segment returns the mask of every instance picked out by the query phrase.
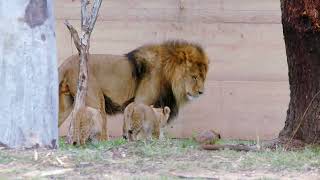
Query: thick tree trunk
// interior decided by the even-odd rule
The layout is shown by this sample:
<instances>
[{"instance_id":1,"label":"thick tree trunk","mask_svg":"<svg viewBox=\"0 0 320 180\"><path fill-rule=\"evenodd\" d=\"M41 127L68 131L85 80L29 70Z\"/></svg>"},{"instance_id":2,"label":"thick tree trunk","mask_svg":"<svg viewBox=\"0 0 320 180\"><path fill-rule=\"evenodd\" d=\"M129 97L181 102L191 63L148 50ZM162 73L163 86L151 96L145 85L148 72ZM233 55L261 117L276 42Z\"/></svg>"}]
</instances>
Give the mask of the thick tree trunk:
<instances>
[{"instance_id":1,"label":"thick tree trunk","mask_svg":"<svg viewBox=\"0 0 320 180\"><path fill-rule=\"evenodd\" d=\"M56 148L58 140L58 82L56 52L56 45L54 27L53 4L52 0L11 0L9 1L0 1L0 87L1 91L0 96L0 145L12 148L22 148L41 147Z\"/></svg>"},{"instance_id":2,"label":"thick tree trunk","mask_svg":"<svg viewBox=\"0 0 320 180\"><path fill-rule=\"evenodd\" d=\"M288 67L289 71L290 97L291 97L284 129L280 132L280 138L297 139L307 143L320 143L320 77L320 23L319 18L320 14L320 0L281 0L282 18L283 30L286 48Z\"/></svg>"}]
</instances>

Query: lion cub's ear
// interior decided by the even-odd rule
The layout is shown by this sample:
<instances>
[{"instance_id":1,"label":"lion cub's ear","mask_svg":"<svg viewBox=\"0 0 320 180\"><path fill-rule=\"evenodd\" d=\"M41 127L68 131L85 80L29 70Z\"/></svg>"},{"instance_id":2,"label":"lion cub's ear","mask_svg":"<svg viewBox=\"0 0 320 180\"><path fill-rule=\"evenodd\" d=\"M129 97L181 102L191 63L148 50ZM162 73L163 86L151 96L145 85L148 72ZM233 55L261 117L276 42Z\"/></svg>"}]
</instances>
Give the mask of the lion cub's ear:
<instances>
[{"instance_id":1,"label":"lion cub's ear","mask_svg":"<svg viewBox=\"0 0 320 180\"><path fill-rule=\"evenodd\" d=\"M163 110L164 114L166 115L170 115L171 110L170 109L168 106L165 106Z\"/></svg>"},{"instance_id":2,"label":"lion cub's ear","mask_svg":"<svg viewBox=\"0 0 320 180\"><path fill-rule=\"evenodd\" d=\"M171 111L169 107L165 106L163 109L164 119L163 120L164 122L162 123L167 123L169 118L170 114Z\"/></svg>"}]
</instances>

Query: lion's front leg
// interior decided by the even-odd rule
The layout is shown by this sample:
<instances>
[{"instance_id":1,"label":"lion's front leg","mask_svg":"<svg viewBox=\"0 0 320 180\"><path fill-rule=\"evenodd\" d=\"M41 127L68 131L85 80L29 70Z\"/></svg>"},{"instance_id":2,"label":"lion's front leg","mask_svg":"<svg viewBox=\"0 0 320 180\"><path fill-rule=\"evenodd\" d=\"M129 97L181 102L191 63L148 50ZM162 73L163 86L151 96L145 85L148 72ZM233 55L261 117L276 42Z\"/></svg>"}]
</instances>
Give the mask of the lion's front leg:
<instances>
[{"instance_id":1,"label":"lion's front leg","mask_svg":"<svg viewBox=\"0 0 320 180\"><path fill-rule=\"evenodd\" d=\"M161 87L160 85L160 81L159 77L156 77L152 78L146 78L141 81L138 88L137 89L135 97L135 102L142 103L148 105L153 105L160 95L160 91ZM155 75L154 75L152 76L157 76Z\"/></svg>"},{"instance_id":2,"label":"lion's front leg","mask_svg":"<svg viewBox=\"0 0 320 180\"><path fill-rule=\"evenodd\" d=\"M108 129L107 124L107 114L106 114L104 109L99 111L101 111L102 120L103 118L102 125L102 129L100 139L101 141L105 141L109 139Z\"/></svg>"}]
</instances>

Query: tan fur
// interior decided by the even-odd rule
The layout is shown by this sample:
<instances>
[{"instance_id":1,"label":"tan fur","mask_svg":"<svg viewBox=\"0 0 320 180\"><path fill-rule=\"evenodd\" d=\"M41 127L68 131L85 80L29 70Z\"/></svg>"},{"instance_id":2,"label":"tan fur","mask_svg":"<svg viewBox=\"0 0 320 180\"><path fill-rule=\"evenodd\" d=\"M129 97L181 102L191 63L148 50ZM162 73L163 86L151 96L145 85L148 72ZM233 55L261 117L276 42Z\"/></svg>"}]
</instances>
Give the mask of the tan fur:
<instances>
[{"instance_id":1,"label":"tan fur","mask_svg":"<svg viewBox=\"0 0 320 180\"><path fill-rule=\"evenodd\" d=\"M153 108L150 106L139 103L135 103L133 102L126 107L124 111L123 132L123 137L127 138L130 140L136 140L149 139L153 138L158 139L160 138L161 128L164 128L169 118L170 112L170 107L160 108Z\"/></svg>"},{"instance_id":2,"label":"tan fur","mask_svg":"<svg viewBox=\"0 0 320 180\"><path fill-rule=\"evenodd\" d=\"M107 98L120 107L124 107L129 100L133 98L135 102L143 103L148 105L155 104L161 107L169 106L173 115L183 105L191 99L199 96L204 90L204 84L208 68L208 59L204 51L197 45L181 41L175 41L159 44L143 46L126 55L119 55L93 54L88 56L88 91L86 101L86 105L98 110L101 114L103 121L103 127L106 127L107 121L107 111L112 111L106 103ZM74 55L65 60L59 67L59 79L60 85L59 92L63 91L67 88L71 96L75 97L77 86L79 67L79 59L78 55ZM73 104L72 98L66 99L60 95L60 103L59 120L59 126L65 121L72 108ZM163 101L165 95L172 91L175 102L169 101ZM103 129L103 139L107 139L107 129ZM132 63L132 57L138 66L134 67ZM121 111L124 109L117 108Z\"/></svg>"},{"instance_id":3,"label":"tan fur","mask_svg":"<svg viewBox=\"0 0 320 180\"><path fill-rule=\"evenodd\" d=\"M85 116L84 120L80 122L81 133L80 136L80 144L85 144L88 139L95 140L102 140L101 133L103 129L103 120L101 114L99 110L91 107L86 107L85 110Z\"/></svg>"},{"instance_id":4,"label":"tan fur","mask_svg":"<svg viewBox=\"0 0 320 180\"><path fill-rule=\"evenodd\" d=\"M88 139L95 140L102 140L101 134L103 129L103 119L101 115L101 112L97 109L87 106L81 112L84 117L80 118L80 126L79 128L81 129L80 134L80 144L85 144L85 143ZM59 94L60 101L59 106L60 111L62 110L66 107L72 107L65 110L66 113L71 112L73 107L70 103L74 100L68 91L60 91ZM59 115L63 116L66 114L60 114Z\"/></svg>"}]
</instances>

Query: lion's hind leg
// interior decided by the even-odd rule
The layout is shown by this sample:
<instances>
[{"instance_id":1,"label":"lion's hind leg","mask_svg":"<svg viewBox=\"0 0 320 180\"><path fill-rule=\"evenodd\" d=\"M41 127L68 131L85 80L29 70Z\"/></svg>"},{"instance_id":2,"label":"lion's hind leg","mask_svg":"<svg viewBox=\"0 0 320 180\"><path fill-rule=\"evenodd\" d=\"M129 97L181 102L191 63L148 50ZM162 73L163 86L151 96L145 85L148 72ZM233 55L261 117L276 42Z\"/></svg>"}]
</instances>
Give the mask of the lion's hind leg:
<instances>
[{"instance_id":1,"label":"lion's hind leg","mask_svg":"<svg viewBox=\"0 0 320 180\"><path fill-rule=\"evenodd\" d=\"M66 120L73 109L74 98L71 94L69 87L69 86L66 79L64 79L60 82L59 87L59 112L58 127L60 127L65 121Z\"/></svg>"},{"instance_id":2,"label":"lion's hind leg","mask_svg":"<svg viewBox=\"0 0 320 180\"><path fill-rule=\"evenodd\" d=\"M92 82L94 81L92 78L88 85L88 90L87 94L86 105L98 110L100 114L102 121L101 126L101 130L98 134L99 140L102 141L108 140L107 118L107 115L105 109L105 100L102 92L100 88L99 87L94 85L95 83Z\"/></svg>"}]
</instances>

